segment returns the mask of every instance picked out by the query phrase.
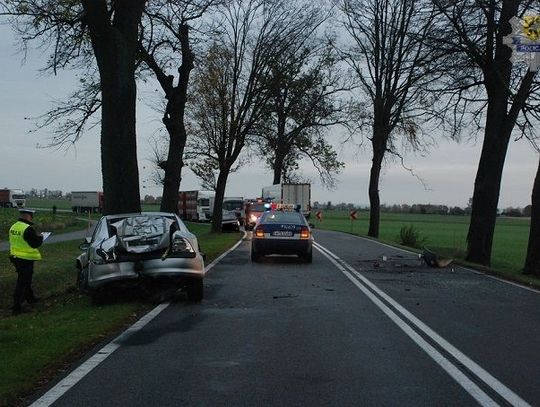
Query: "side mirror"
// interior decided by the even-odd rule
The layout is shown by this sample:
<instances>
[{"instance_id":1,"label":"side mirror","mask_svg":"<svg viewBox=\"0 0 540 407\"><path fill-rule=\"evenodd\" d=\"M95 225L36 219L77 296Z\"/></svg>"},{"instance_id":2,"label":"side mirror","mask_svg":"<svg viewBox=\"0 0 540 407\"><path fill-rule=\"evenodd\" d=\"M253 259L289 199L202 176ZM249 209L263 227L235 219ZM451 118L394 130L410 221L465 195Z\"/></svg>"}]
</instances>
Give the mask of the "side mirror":
<instances>
[{"instance_id":1,"label":"side mirror","mask_svg":"<svg viewBox=\"0 0 540 407\"><path fill-rule=\"evenodd\" d=\"M91 237L89 236L85 238L85 242L79 245L79 249L83 251L87 251L90 247Z\"/></svg>"}]
</instances>

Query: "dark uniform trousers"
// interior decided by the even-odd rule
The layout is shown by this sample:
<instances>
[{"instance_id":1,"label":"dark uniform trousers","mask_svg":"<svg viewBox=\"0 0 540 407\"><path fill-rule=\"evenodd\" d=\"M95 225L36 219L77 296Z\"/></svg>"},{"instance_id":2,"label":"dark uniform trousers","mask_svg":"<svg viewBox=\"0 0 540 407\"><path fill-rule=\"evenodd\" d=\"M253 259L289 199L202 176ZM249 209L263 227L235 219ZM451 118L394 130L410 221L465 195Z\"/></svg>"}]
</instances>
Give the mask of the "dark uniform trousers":
<instances>
[{"instance_id":1,"label":"dark uniform trousers","mask_svg":"<svg viewBox=\"0 0 540 407\"><path fill-rule=\"evenodd\" d=\"M14 310L20 310L23 300L25 300L29 303L35 302L36 299L31 287L32 283L34 263L34 260L26 260L12 257L11 261L14 265L18 276L16 286L14 292Z\"/></svg>"}]
</instances>

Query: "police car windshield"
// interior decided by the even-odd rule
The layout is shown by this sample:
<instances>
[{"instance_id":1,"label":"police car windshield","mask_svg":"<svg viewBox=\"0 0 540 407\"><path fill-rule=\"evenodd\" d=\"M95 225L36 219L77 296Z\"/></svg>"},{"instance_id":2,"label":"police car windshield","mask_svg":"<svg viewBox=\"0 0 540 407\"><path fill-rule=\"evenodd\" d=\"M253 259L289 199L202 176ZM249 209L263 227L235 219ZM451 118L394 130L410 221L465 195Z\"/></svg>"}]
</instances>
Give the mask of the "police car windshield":
<instances>
[{"instance_id":1,"label":"police car windshield","mask_svg":"<svg viewBox=\"0 0 540 407\"><path fill-rule=\"evenodd\" d=\"M261 223L281 223L300 224L305 224L303 217L304 216L297 212L289 212L275 211L273 212L267 212Z\"/></svg>"}]
</instances>

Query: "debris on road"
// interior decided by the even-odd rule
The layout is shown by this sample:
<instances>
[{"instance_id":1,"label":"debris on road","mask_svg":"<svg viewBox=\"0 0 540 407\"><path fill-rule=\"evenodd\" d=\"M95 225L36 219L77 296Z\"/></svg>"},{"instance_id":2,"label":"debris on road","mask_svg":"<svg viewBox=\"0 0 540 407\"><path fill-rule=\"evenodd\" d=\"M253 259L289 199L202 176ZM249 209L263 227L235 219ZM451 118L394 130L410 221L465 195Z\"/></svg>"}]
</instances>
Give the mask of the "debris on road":
<instances>
[{"instance_id":1,"label":"debris on road","mask_svg":"<svg viewBox=\"0 0 540 407\"><path fill-rule=\"evenodd\" d=\"M453 259L439 258L436 253L432 252L426 248L424 248L422 255L421 254L422 258L423 259L427 266L434 268L444 268L450 265L453 261Z\"/></svg>"}]
</instances>

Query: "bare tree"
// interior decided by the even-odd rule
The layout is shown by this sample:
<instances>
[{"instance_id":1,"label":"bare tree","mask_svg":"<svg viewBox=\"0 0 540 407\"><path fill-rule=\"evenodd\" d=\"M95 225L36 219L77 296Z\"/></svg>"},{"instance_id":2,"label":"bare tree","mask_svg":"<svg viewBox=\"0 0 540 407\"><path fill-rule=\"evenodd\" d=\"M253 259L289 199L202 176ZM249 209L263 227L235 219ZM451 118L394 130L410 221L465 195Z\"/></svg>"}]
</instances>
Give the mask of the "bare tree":
<instances>
[{"instance_id":1,"label":"bare tree","mask_svg":"<svg viewBox=\"0 0 540 407\"><path fill-rule=\"evenodd\" d=\"M370 217L368 236L379 237L380 207L379 185L381 170L386 153L401 155L397 149L400 136L416 149L421 141L421 125L429 119L434 100L428 92L429 84L437 78L436 58L425 43L426 35L434 19L434 12L424 0L344 0L340 3L344 16L344 25L353 42L353 46L343 51L344 56L356 75L364 98L370 103L371 115L369 119L371 131L370 138L373 154L369 185Z\"/></svg>"},{"instance_id":2,"label":"bare tree","mask_svg":"<svg viewBox=\"0 0 540 407\"><path fill-rule=\"evenodd\" d=\"M109 213L140 211L140 200L136 146L135 121L136 90L135 77L135 58L137 49L138 29L146 0L119 0L112 2L104 0L83 0L79 2L60 2L48 0L0 1L1 14L10 17L12 24L21 37L23 49L32 41L37 41L47 47L52 46L51 56L45 68L55 73L60 68L79 67L89 63L92 57L96 60L100 79L99 83L101 116L101 158L103 185L105 199L104 212ZM96 105L83 105L79 107L84 113L96 111Z\"/></svg>"},{"instance_id":3,"label":"bare tree","mask_svg":"<svg viewBox=\"0 0 540 407\"><path fill-rule=\"evenodd\" d=\"M450 55L452 72L441 88L441 97L448 99L448 111L471 115L479 129L484 128L484 137L481 155L475 180L466 260L490 266L492 247L503 168L510 138L516 127L524 134L531 125L528 115L537 115L538 104L534 106L528 102L534 87L534 73L517 65L513 67L510 59L512 51L503 41L504 37L511 34L511 19L531 10L535 2L526 0L481 1L471 0L445 1L433 0L440 14L433 30L435 46Z\"/></svg>"},{"instance_id":4,"label":"bare tree","mask_svg":"<svg viewBox=\"0 0 540 407\"><path fill-rule=\"evenodd\" d=\"M351 88L345 84L338 66L338 59L331 38L320 36L317 32L326 21L330 13L324 13L324 7L318 3L305 4L305 10L302 33L278 57L272 64L269 77L264 79L271 96L262 122L261 135L264 143L256 151L265 157L266 164L273 172L273 185L291 179L299 167L299 161L306 157L318 171L323 185L333 186L335 182L334 175L342 169L344 164L338 160L336 152L326 140L327 130L333 126L347 123L347 105L340 99L340 95Z\"/></svg>"},{"instance_id":5,"label":"bare tree","mask_svg":"<svg viewBox=\"0 0 540 407\"><path fill-rule=\"evenodd\" d=\"M269 93L263 84L263 78L268 76L271 63L282 50L287 49L287 44L295 39L301 29L299 16L303 13L301 8L292 6L284 0L234 0L229 7L221 9L219 24L222 29L214 38L201 62L200 69L196 72L189 115L193 134L190 150L197 156L197 160L210 160L219 170L216 182L216 191L212 221L212 232L221 231L222 205L227 179L232 170L237 167L239 158L261 118L269 98Z\"/></svg>"},{"instance_id":6,"label":"bare tree","mask_svg":"<svg viewBox=\"0 0 540 407\"><path fill-rule=\"evenodd\" d=\"M194 54L189 36L190 30L190 23L201 18L208 9L221 2L217 0L177 0L168 2L158 1L149 2L145 10L139 42L139 54L141 62L140 76L144 77L146 70L150 70L152 75L157 79L163 91L166 101L162 121L167 131L168 137L168 147L166 157L156 155L158 168L163 171L163 192L161 204L161 210L167 212L178 212L178 193L181 181L181 174L184 163L184 150L187 138L187 134L184 119L190 73L194 66ZM170 68L177 65L177 80Z\"/></svg>"}]
</instances>

